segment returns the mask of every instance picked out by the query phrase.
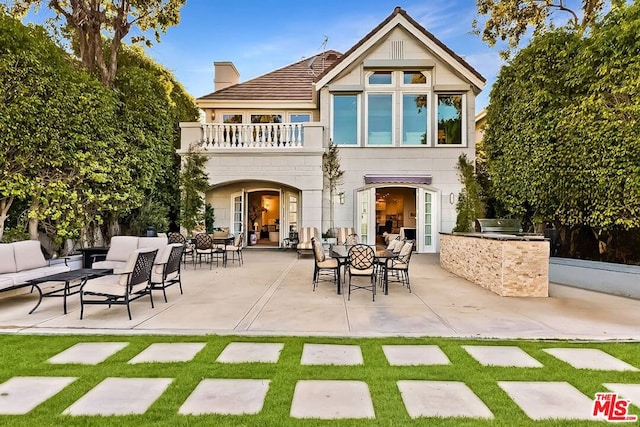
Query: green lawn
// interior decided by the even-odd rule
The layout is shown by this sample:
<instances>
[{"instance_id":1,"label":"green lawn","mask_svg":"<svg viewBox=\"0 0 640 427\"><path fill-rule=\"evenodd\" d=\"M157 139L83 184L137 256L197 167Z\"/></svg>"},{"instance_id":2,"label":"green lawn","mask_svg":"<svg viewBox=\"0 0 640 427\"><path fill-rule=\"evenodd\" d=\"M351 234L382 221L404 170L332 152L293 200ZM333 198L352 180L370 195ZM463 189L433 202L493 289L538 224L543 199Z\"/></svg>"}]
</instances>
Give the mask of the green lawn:
<instances>
[{"instance_id":1,"label":"green lawn","mask_svg":"<svg viewBox=\"0 0 640 427\"><path fill-rule=\"evenodd\" d=\"M16 416L0 416L0 425L23 426L67 425L72 426L150 425L273 426L301 425L306 426L330 425L343 426L379 425L389 426L416 425L432 425L453 426L478 425L524 426L531 425L553 426L603 425L592 421L559 421L535 422L529 419L498 385L496 381L567 381L587 396L593 397L596 392L607 391L602 383L640 383L640 372L577 370L541 350L553 347L584 347L600 349L636 367L640 367L640 343L540 341L501 341L418 338L347 339L312 337L167 336L58 336L0 335L0 384L15 376L65 376L78 377L76 381L26 415ZM376 416L375 420L344 420L330 421L293 419L288 416L296 381L305 379L352 379L366 382L371 392ZM60 415L63 411L106 377L159 377L176 379L144 415L103 417L73 417ZM484 402L495 415L494 420L423 418L412 420L405 409L395 381L410 380L440 380L465 382ZM178 414L178 409L201 380L206 378L250 378L271 380L263 409L259 414L243 416L186 416ZM516 345L543 364L544 368L511 368L483 367L460 346L473 345ZM360 345L364 359L364 366L304 366L299 363L304 343L351 344ZM77 343L98 341L129 342L128 346L96 366L48 364L47 359ZM278 363L221 364L214 361L229 342L284 342L284 347ZM451 361L450 365L392 367L388 363L380 346L415 344L438 345ZM206 346L192 361L184 363L157 363L130 365L126 363L153 342L205 342ZM632 406L632 413L639 414L638 408Z\"/></svg>"}]
</instances>

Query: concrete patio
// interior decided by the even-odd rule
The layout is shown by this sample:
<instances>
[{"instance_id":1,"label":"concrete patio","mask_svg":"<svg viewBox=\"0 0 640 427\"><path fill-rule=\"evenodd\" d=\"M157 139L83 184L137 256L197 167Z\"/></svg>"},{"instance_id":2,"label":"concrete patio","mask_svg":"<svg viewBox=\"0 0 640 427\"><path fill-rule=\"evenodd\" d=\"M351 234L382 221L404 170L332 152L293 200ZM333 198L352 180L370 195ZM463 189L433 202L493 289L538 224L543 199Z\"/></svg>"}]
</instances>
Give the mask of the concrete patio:
<instances>
[{"instance_id":1,"label":"concrete patio","mask_svg":"<svg viewBox=\"0 0 640 427\"><path fill-rule=\"evenodd\" d=\"M412 257L410 271L412 294L398 284L391 284L389 295L378 294L372 303L370 293L361 290L353 293L349 302L346 293L337 296L334 284L323 282L314 293L312 287L313 258L309 256L298 259L294 251L244 249L245 266L230 265L226 268L204 265L195 269L190 264L183 272L184 296L175 285L168 289L168 304L163 301L161 292L154 294L155 308L151 308L147 298L132 303L133 320L128 320L125 307L87 306L84 320L79 319L79 296L70 296L68 315L63 314L61 298L46 298L33 314L28 314L37 301L36 293L0 299L0 333L145 334L197 334L286 335L373 337L382 336L428 336L486 338L545 338L599 340L640 340L639 318L640 301L550 283L550 298L528 298L500 297L439 268L438 255L417 254Z\"/></svg>"}]
</instances>

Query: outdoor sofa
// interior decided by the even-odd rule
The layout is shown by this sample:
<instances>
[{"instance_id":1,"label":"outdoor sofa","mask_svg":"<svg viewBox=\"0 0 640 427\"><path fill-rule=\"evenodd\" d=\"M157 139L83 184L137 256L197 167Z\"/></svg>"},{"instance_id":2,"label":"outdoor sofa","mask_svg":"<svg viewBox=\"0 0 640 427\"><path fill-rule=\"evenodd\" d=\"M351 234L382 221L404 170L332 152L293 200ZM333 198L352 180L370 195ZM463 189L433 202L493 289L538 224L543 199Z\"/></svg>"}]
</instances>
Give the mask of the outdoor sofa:
<instances>
[{"instance_id":1,"label":"outdoor sofa","mask_svg":"<svg viewBox=\"0 0 640 427\"><path fill-rule=\"evenodd\" d=\"M70 271L70 267L65 264L60 263L52 266L44 257L41 248L40 242L36 240L29 240L3 244L0 244L0 292L9 291L30 285L26 281L54 274Z\"/></svg>"}]
</instances>

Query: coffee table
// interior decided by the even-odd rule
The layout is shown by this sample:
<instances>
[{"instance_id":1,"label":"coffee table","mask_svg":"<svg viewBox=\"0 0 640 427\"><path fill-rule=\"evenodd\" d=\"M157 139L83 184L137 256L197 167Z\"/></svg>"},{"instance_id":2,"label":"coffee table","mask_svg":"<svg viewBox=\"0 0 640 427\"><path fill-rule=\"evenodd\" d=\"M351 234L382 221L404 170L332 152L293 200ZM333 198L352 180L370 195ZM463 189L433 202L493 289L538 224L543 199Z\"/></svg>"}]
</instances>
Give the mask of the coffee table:
<instances>
[{"instance_id":1,"label":"coffee table","mask_svg":"<svg viewBox=\"0 0 640 427\"><path fill-rule=\"evenodd\" d=\"M82 287L89 279L113 273L113 269L99 269L81 268L83 269L72 270L68 272L58 273L26 281L39 291L39 299L36 305L28 314L32 314L41 304L43 298L48 297L62 297L64 314L67 314L67 297L79 293ZM42 287L46 284L53 284L56 283L63 283L64 286L43 292Z\"/></svg>"}]
</instances>

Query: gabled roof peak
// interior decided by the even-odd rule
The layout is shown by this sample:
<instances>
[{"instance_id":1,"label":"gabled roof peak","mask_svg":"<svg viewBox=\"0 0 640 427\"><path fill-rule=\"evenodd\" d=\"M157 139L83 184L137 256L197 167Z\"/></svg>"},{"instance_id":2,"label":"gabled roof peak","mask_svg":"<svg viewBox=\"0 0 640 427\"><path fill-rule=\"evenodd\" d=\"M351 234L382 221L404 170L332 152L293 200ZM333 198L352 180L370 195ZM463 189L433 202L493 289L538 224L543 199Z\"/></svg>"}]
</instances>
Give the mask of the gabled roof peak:
<instances>
[{"instance_id":1,"label":"gabled roof peak","mask_svg":"<svg viewBox=\"0 0 640 427\"><path fill-rule=\"evenodd\" d=\"M460 56L459 56L416 21L401 7L397 6L392 13L346 52L342 56L342 57L320 75L316 81L322 84L315 87L318 91L323 84L327 82L326 76L330 75L335 76L335 70L340 70L345 68L350 56L359 50L371 40L375 38L387 25L398 17L403 18L398 20L398 23L406 27L408 22L409 26L414 28L414 34L423 38L444 60L453 63L457 63L462 71L471 81L475 81L475 85L481 88L487 80L484 77Z\"/></svg>"}]
</instances>

